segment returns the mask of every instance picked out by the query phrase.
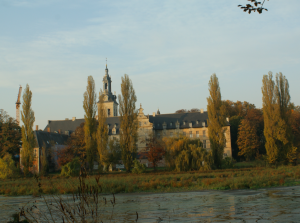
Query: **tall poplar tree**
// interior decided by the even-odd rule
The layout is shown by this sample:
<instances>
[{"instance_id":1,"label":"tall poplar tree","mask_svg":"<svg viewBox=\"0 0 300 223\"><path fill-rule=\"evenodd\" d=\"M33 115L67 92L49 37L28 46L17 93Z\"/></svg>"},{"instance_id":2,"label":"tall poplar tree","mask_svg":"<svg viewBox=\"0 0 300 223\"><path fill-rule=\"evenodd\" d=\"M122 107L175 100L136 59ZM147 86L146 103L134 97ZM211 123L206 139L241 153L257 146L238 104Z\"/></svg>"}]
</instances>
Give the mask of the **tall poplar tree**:
<instances>
[{"instance_id":1,"label":"tall poplar tree","mask_svg":"<svg viewBox=\"0 0 300 223\"><path fill-rule=\"evenodd\" d=\"M225 105L223 103L221 99L221 94L218 79L215 73L210 77L209 86L209 91L210 95L207 99L208 105L207 104L208 120L208 129L210 144L211 149L213 158L214 166L217 168L221 168L221 164L222 162L225 144L225 140L224 131L222 127L225 125L226 113Z\"/></svg>"},{"instance_id":2,"label":"tall poplar tree","mask_svg":"<svg viewBox=\"0 0 300 223\"><path fill-rule=\"evenodd\" d=\"M104 106L104 96L102 91L101 90L99 94L98 111L98 119L97 138L97 146L99 157L99 163L102 165L107 165L108 153L108 129L106 123L106 118L107 114L105 109Z\"/></svg>"},{"instance_id":3,"label":"tall poplar tree","mask_svg":"<svg viewBox=\"0 0 300 223\"><path fill-rule=\"evenodd\" d=\"M34 158L34 152L33 150L35 145L35 141L33 129L33 126L35 119L34 113L31 107L32 97L32 92L31 92L28 84L27 84L23 94L23 101L21 114L21 118L24 125L23 125L21 130L22 134L22 142L21 157L21 161L24 169L24 174L27 176L32 166Z\"/></svg>"},{"instance_id":4,"label":"tall poplar tree","mask_svg":"<svg viewBox=\"0 0 300 223\"><path fill-rule=\"evenodd\" d=\"M133 156L137 151L137 145L136 147L137 139L138 122L137 119L137 111L135 105L137 100L133 86L132 82L126 73L122 78L121 87L121 95L118 95L119 104L120 124L120 145L122 152L122 158L126 171L130 172L133 165Z\"/></svg>"},{"instance_id":5,"label":"tall poplar tree","mask_svg":"<svg viewBox=\"0 0 300 223\"><path fill-rule=\"evenodd\" d=\"M283 73L276 74L276 82L273 81L273 76L271 71L268 74L263 76L263 84L262 88L263 102L264 126L264 132L266 143L266 149L269 163L274 164L287 161L291 162L295 162L296 158L295 155L297 149L293 145L293 138L291 124L291 111L289 108L290 104L289 85L287 79L281 74Z\"/></svg>"},{"instance_id":6,"label":"tall poplar tree","mask_svg":"<svg viewBox=\"0 0 300 223\"><path fill-rule=\"evenodd\" d=\"M85 121L84 130L85 135L86 153L86 160L89 165L89 170L92 171L93 169L93 164L95 160L97 149L96 134L96 119L95 119L97 108L96 101L95 84L94 80L92 76L89 76L87 82L87 88L85 94L84 92L84 97L83 106L85 113L84 117Z\"/></svg>"}]
</instances>

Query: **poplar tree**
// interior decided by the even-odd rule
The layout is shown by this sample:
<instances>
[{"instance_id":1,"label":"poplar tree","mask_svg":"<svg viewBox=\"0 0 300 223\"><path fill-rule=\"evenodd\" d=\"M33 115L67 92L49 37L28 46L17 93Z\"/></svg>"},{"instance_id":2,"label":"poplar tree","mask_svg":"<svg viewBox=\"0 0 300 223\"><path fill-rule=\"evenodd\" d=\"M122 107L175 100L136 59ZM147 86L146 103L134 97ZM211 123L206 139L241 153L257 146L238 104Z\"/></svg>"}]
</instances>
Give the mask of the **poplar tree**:
<instances>
[{"instance_id":1,"label":"poplar tree","mask_svg":"<svg viewBox=\"0 0 300 223\"><path fill-rule=\"evenodd\" d=\"M107 147L108 145L108 129L106 123L106 112L104 106L104 96L102 91L101 90L99 94L98 111L98 119L97 138L97 146L99 157L99 163L102 164L107 165L108 153Z\"/></svg>"},{"instance_id":2,"label":"poplar tree","mask_svg":"<svg viewBox=\"0 0 300 223\"><path fill-rule=\"evenodd\" d=\"M23 102L22 106L21 117L23 124L21 131L22 133L22 142L21 157L21 161L22 163L25 176L28 175L29 171L30 171L30 167L32 167L34 158L34 153L35 139L33 130L33 126L35 119L34 113L31 107L32 93L30 90L29 85L27 84L23 94Z\"/></svg>"},{"instance_id":3,"label":"poplar tree","mask_svg":"<svg viewBox=\"0 0 300 223\"><path fill-rule=\"evenodd\" d=\"M95 119L97 108L96 101L95 84L94 80L92 76L89 76L87 82L87 88L84 94L83 108L84 108L85 113L84 117L85 121L84 130L85 135L86 153L86 160L89 165L89 170L92 171L93 169L93 164L95 160L97 149L97 143L95 139L96 131L96 119Z\"/></svg>"},{"instance_id":4,"label":"poplar tree","mask_svg":"<svg viewBox=\"0 0 300 223\"><path fill-rule=\"evenodd\" d=\"M221 99L221 94L218 79L215 73L210 77L209 86L209 91L210 95L207 99L208 105L207 104L208 120L208 129L210 144L214 165L217 168L221 168L221 164L222 162L225 144L225 140L224 131L222 127L225 125L225 121L226 117L225 116L226 112L225 107Z\"/></svg>"},{"instance_id":5,"label":"poplar tree","mask_svg":"<svg viewBox=\"0 0 300 223\"><path fill-rule=\"evenodd\" d=\"M268 74L263 76L263 84L262 88L263 102L264 128L264 133L266 141L266 149L269 163L274 164L287 161L291 162L295 162L296 158L297 148L294 147L292 142L293 138L291 124L291 111L289 108L290 104L289 85L287 79L281 74L283 73L276 74L276 84L273 80L273 76L271 71Z\"/></svg>"},{"instance_id":6,"label":"poplar tree","mask_svg":"<svg viewBox=\"0 0 300 223\"><path fill-rule=\"evenodd\" d=\"M121 95L118 95L119 104L120 124L120 145L122 153L122 158L126 171L130 172L133 165L133 156L137 151L137 145L136 147L137 139L138 122L137 119L137 111L135 105L137 100L133 86L132 82L126 73L122 78L121 87Z\"/></svg>"}]
</instances>

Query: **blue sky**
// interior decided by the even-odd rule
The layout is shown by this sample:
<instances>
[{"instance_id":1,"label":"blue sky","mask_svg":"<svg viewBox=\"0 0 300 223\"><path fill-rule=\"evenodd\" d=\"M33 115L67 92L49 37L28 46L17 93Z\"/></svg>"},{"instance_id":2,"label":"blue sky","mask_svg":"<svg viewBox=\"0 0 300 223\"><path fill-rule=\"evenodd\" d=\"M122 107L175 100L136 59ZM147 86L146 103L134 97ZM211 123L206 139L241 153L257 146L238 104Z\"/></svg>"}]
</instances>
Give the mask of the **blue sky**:
<instances>
[{"instance_id":1,"label":"blue sky","mask_svg":"<svg viewBox=\"0 0 300 223\"><path fill-rule=\"evenodd\" d=\"M280 71L286 76L290 84L291 101L300 106L299 92L300 72L300 16L298 12L300 1L296 0L283 1L279 0L266 1L265 6L269 11L262 14L254 13L250 15L239 9L236 5L246 3L246 0L213 0L207 1L197 0L147 1L129 0L125 1L35 0L0 0L0 108L8 112L10 116L15 117L15 104L20 83L24 88L28 83L33 93L32 107L35 113L36 124L43 130L49 120L59 120L73 117L82 118L84 114L82 104L88 76L93 75L98 92L102 86L106 56L108 60L108 66L112 81L112 90L119 94L121 78L125 73L131 78L137 97L137 108L141 102L146 114L151 114L159 108L162 113L172 113L179 109L204 108L206 111L208 92L208 82L211 75L215 72L219 79L223 99L247 101L261 108L261 88L263 75L271 71L275 74Z\"/></svg>"}]
</instances>

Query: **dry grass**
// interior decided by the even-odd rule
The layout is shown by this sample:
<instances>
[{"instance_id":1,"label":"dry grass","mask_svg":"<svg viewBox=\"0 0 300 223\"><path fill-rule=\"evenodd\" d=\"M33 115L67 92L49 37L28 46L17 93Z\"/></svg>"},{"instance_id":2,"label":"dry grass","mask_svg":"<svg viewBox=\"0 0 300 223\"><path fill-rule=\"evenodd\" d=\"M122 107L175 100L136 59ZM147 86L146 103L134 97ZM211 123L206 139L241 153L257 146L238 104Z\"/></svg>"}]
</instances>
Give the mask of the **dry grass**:
<instances>
[{"instance_id":1,"label":"dry grass","mask_svg":"<svg viewBox=\"0 0 300 223\"><path fill-rule=\"evenodd\" d=\"M276 168L266 168L260 167L252 168L234 169L222 170L182 172L164 172L137 174L119 173L113 173L101 175L100 180L103 193L121 193L144 192L169 192L193 190L212 189L224 190L225 189L254 189L266 187L300 185L300 166L284 166ZM78 178L65 178L58 176L44 177L41 178L42 185L40 191L44 194L70 194L75 192L78 186ZM20 195L38 195L39 191L34 178L20 178L13 180L4 180L0 182L0 194L13 196ZM92 177L85 179L92 185L95 183Z\"/></svg>"}]
</instances>

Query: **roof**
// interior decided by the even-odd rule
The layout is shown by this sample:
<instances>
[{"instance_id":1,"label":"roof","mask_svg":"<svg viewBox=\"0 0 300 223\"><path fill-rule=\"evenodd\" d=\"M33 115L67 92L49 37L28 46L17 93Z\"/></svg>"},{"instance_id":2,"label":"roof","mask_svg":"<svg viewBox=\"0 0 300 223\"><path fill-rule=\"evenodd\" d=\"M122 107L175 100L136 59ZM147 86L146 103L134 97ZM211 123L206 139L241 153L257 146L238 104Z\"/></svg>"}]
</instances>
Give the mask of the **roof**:
<instances>
[{"instance_id":1,"label":"roof","mask_svg":"<svg viewBox=\"0 0 300 223\"><path fill-rule=\"evenodd\" d=\"M200 128L204 126L208 127L207 126L208 114L207 112L200 113L202 112L195 112L191 113L181 113L161 114L153 116L149 114L149 122L153 123L154 130L162 130L164 122L166 125L166 129L176 129L176 123L179 122L179 128L182 129L186 128L190 128L190 122L193 128ZM77 119L73 120L54 120L56 121L49 120L47 125L44 130L45 132L49 126L51 132L57 132L60 130L64 134L66 130L70 133L74 132L79 125L84 122L84 119ZM119 134L120 122L119 117L107 117L106 122L109 126L109 134L111 134L113 129L115 125L117 130L116 134ZM229 125L229 122L226 122L226 125Z\"/></svg>"},{"instance_id":2,"label":"roof","mask_svg":"<svg viewBox=\"0 0 300 223\"><path fill-rule=\"evenodd\" d=\"M45 145L47 146L52 144L50 143L54 143L56 145L65 145L67 141L68 137L67 135L60 134L51 132L39 131L34 131L35 136L37 141L37 146L40 148Z\"/></svg>"},{"instance_id":3,"label":"roof","mask_svg":"<svg viewBox=\"0 0 300 223\"><path fill-rule=\"evenodd\" d=\"M80 124L85 122L85 120L83 119L75 119L74 121L72 120L50 120L49 119L48 124L45 128L44 131L47 131L47 128L50 128L50 131L53 132L59 132L59 129L63 134L67 131L70 133L74 132L79 125L80 127ZM120 121L119 117L107 117L106 122L106 124L109 124L109 130L110 134L113 128L114 128L115 124L117 125L117 133L118 135L118 130L120 126Z\"/></svg>"},{"instance_id":4,"label":"roof","mask_svg":"<svg viewBox=\"0 0 300 223\"><path fill-rule=\"evenodd\" d=\"M157 130L161 130L163 129L163 125L165 122L167 130L168 129L176 129L176 122L178 121L180 125L180 129L186 128L190 128L190 123L192 123L192 127L195 128L199 128L203 127L203 123L204 121L206 127L207 125L208 116L207 112L199 113L201 112L195 112L191 113L181 113L161 114L153 116L149 116L149 121L154 124L154 129Z\"/></svg>"}]
</instances>

